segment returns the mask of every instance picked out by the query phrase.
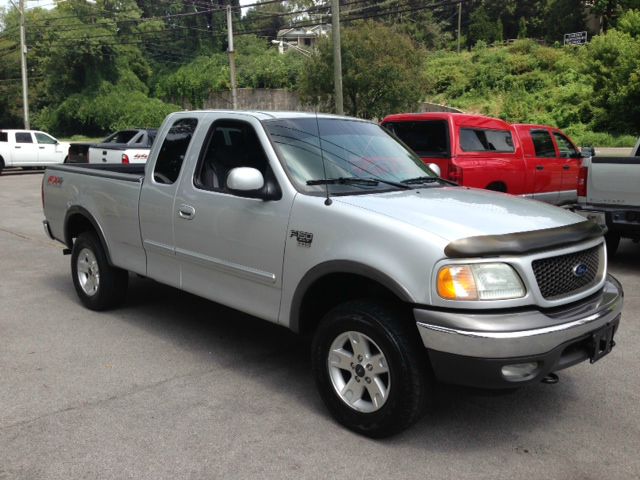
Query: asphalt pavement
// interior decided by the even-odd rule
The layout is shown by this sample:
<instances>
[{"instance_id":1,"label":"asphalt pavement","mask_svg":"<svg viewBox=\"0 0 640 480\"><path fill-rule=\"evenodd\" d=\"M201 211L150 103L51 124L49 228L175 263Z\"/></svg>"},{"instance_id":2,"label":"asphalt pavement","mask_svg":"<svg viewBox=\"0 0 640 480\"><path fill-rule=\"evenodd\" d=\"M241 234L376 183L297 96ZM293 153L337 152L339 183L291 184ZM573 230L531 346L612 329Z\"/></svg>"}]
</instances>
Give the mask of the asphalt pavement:
<instances>
[{"instance_id":1,"label":"asphalt pavement","mask_svg":"<svg viewBox=\"0 0 640 480\"><path fill-rule=\"evenodd\" d=\"M62 246L46 238L41 225L40 172L5 172L0 178L0 479L283 479L388 479L640 479L640 246L624 240L609 269L625 286L625 308L615 350L593 366L586 362L561 373L558 385L536 385L506 394L440 385L435 406L415 427L390 439L375 441L350 433L332 420L317 395L311 376L308 345L284 329L143 278L132 276L127 304L112 312L96 313L82 307L75 294L69 272L69 257L62 255Z\"/></svg>"}]
</instances>

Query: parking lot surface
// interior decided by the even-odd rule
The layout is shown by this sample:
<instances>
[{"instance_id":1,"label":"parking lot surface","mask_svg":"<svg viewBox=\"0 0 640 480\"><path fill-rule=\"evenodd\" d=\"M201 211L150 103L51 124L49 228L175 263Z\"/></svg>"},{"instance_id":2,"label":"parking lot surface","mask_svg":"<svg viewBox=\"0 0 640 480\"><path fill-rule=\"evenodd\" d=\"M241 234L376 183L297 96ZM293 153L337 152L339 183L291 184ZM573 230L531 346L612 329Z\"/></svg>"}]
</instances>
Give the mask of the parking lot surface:
<instances>
[{"instance_id":1,"label":"parking lot surface","mask_svg":"<svg viewBox=\"0 0 640 480\"><path fill-rule=\"evenodd\" d=\"M505 394L439 385L436 405L415 427L391 439L375 441L355 435L335 423L322 405L311 378L308 345L284 329L143 278L132 276L127 303L118 310L99 314L83 308L75 294L69 272L69 258L62 255L62 246L44 237L40 193L41 172L4 172L0 181L0 479L211 479L216 478L483 479L640 479L640 246L624 240L609 269L625 286L625 306L614 352L593 366L586 362L561 373L558 385L537 385Z\"/></svg>"}]
</instances>

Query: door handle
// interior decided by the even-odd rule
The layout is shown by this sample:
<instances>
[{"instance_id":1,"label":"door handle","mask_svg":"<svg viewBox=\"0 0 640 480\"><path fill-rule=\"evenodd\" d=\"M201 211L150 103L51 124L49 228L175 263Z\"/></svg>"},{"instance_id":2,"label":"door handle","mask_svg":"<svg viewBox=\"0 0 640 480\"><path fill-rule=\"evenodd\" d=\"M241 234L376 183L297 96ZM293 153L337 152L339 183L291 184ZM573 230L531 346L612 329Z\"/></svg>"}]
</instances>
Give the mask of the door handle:
<instances>
[{"instance_id":1,"label":"door handle","mask_svg":"<svg viewBox=\"0 0 640 480\"><path fill-rule=\"evenodd\" d=\"M570 166L568 165L564 165L563 168L563 170L570 170Z\"/></svg>"},{"instance_id":2,"label":"door handle","mask_svg":"<svg viewBox=\"0 0 640 480\"><path fill-rule=\"evenodd\" d=\"M538 170L540 171L544 170L544 166L539 165L535 167L537 171Z\"/></svg>"},{"instance_id":3,"label":"door handle","mask_svg":"<svg viewBox=\"0 0 640 480\"><path fill-rule=\"evenodd\" d=\"M178 208L178 213L181 218L189 220L194 218L195 213L195 208L189 205L183 204Z\"/></svg>"},{"instance_id":4,"label":"door handle","mask_svg":"<svg viewBox=\"0 0 640 480\"><path fill-rule=\"evenodd\" d=\"M15 149L20 149L23 147L19 146L15 146Z\"/></svg>"},{"instance_id":5,"label":"door handle","mask_svg":"<svg viewBox=\"0 0 640 480\"><path fill-rule=\"evenodd\" d=\"M44 146L40 146L39 149L45 149L45 147Z\"/></svg>"}]
</instances>

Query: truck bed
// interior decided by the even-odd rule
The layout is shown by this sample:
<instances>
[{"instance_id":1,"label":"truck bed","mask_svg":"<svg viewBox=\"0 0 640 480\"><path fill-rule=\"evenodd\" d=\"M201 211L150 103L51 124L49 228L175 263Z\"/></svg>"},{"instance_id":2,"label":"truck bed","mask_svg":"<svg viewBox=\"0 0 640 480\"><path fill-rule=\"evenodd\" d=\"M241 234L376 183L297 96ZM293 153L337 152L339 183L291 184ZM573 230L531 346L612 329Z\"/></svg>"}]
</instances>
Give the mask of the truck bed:
<instances>
[{"instance_id":1,"label":"truck bed","mask_svg":"<svg viewBox=\"0 0 640 480\"><path fill-rule=\"evenodd\" d=\"M49 223L52 235L57 239L69 245L69 226L73 224L73 215L82 213L101 227L99 233L108 247L111 263L141 274L146 274L146 261L141 238L138 215L138 202L144 174L144 165L98 164L80 164L76 165L58 165L47 168L43 177L44 211Z\"/></svg>"}]
</instances>

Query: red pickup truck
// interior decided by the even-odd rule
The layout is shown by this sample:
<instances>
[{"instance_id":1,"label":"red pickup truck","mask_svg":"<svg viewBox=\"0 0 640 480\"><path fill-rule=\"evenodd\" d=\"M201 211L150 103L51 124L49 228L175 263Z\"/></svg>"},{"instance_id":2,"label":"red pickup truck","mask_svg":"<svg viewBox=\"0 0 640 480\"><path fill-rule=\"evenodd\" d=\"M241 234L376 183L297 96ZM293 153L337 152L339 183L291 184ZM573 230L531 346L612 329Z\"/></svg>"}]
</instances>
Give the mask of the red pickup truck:
<instances>
[{"instance_id":1,"label":"red pickup truck","mask_svg":"<svg viewBox=\"0 0 640 480\"><path fill-rule=\"evenodd\" d=\"M505 192L529 197L558 205L575 203L578 172L582 156L571 140L561 130L548 126L524 124L510 124L499 119L478 115L447 113L423 113L419 114L400 114L388 116L382 121L382 125L392 132L421 157L426 164L435 163L440 168L442 177L466 186Z\"/></svg>"}]
</instances>

